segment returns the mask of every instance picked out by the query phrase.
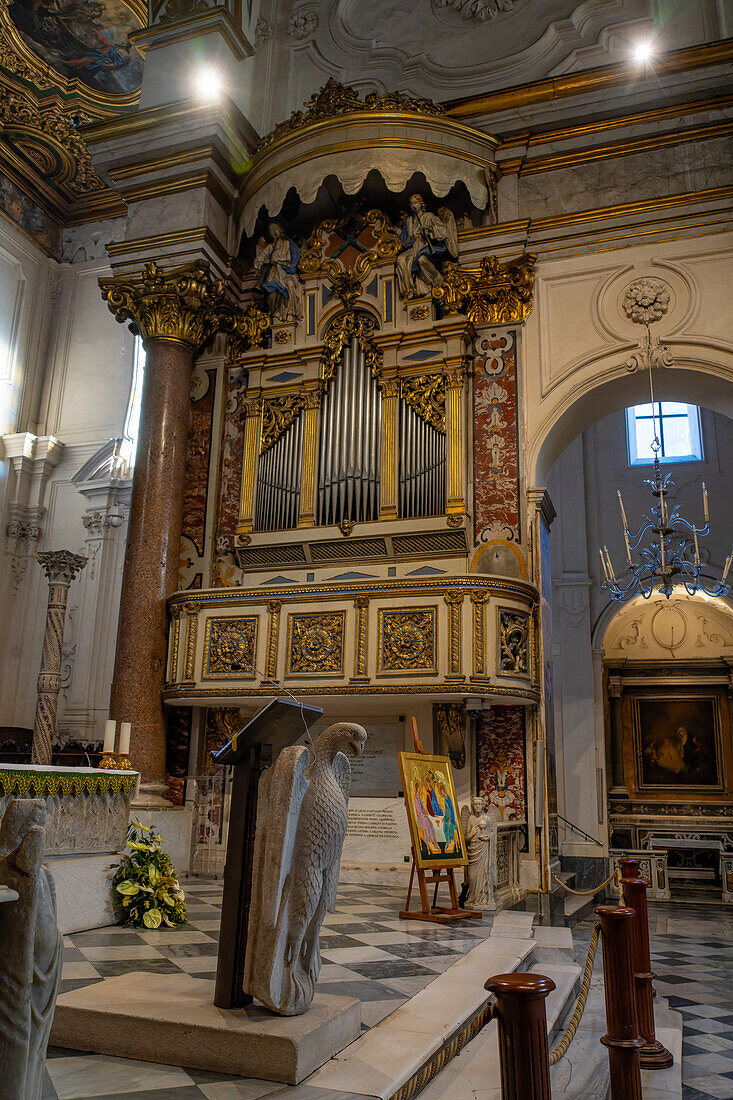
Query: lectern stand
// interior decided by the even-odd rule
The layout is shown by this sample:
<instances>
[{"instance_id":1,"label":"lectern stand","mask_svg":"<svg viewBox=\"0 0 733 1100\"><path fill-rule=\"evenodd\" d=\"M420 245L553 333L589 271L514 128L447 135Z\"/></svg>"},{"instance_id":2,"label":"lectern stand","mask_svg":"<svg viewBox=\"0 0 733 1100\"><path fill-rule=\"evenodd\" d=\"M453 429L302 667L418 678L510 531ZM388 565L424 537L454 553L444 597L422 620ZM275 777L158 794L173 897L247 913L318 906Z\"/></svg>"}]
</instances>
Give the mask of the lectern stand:
<instances>
[{"instance_id":1,"label":"lectern stand","mask_svg":"<svg viewBox=\"0 0 733 1100\"><path fill-rule=\"evenodd\" d=\"M242 989L247 939L247 929L251 896L254 839L257 811L257 792L261 771L276 759L282 749L296 742L324 714L320 708L306 706L278 698L270 702L251 719L212 759L221 766L233 766L234 774L232 788L214 1004L219 1008L234 1008L248 1006L254 999Z\"/></svg>"}]
</instances>

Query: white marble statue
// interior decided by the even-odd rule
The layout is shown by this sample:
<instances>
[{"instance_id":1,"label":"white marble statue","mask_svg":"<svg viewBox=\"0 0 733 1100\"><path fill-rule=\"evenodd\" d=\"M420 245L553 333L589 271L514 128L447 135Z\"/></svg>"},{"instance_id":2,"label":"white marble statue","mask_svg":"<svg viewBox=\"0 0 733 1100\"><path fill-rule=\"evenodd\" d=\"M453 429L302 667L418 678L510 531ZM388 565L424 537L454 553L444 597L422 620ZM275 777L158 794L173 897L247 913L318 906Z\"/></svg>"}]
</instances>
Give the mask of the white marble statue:
<instances>
[{"instance_id":1,"label":"white marble statue","mask_svg":"<svg viewBox=\"0 0 733 1100\"><path fill-rule=\"evenodd\" d=\"M16 799L7 806L0 828L0 881L18 893L18 900L0 905L0 1094L4 1100L39 1100L42 1094L46 1054L61 973L62 939L57 927L55 894L52 877L42 863L44 853L46 808L42 799Z\"/></svg>"},{"instance_id":2,"label":"white marble statue","mask_svg":"<svg viewBox=\"0 0 733 1100\"><path fill-rule=\"evenodd\" d=\"M481 796L472 797L470 809L465 805L462 810L462 821L469 863L466 869L466 873L469 889L465 904L466 909L482 910L494 908L493 888L496 870L491 866L495 861L496 839L496 818L485 811L485 799Z\"/></svg>"},{"instance_id":3,"label":"white marble statue","mask_svg":"<svg viewBox=\"0 0 733 1100\"><path fill-rule=\"evenodd\" d=\"M303 317L304 299L302 284L297 270L300 257L300 252L294 241L286 236L282 227L278 223L272 222L269 228L269 242L262 238L257 242L254 269L259 273L258 286L266 295L268 312L276 321L298 321Z\"/></svg>"},{"instance_id":4,"label":"white marble statue","mask_svg":"<svg viewBox=\"0 0 733 1100\"><path fill-rule=\"evenodd\" d=\"M351 769L346 753L362 755L367 734L359 724L337 723L320 734L311 751L302 745L284 748L274 765L266 770L260 779L244 989L278 1015L299 1015L309 1007L320 970L319 933L326 911L335 898L341 853L347 825L347 811Z\"/></svg>"},{"instance_id":5,"label":"white marble statue","mask_svg":"<svg viewBox=\"0 0 733 1100\"><path fill-rule=\"evenodd\" d=\"M458 262L458 238L455 217L447 207L441 207L437 216L427 210L422 195L412 194L409 200L410 212L403 222L401 232L402 248L396 259L396 275L400 297L404 301L427 293L442 282L441 267L445 261Z\"/></svg>"}]
</instances>

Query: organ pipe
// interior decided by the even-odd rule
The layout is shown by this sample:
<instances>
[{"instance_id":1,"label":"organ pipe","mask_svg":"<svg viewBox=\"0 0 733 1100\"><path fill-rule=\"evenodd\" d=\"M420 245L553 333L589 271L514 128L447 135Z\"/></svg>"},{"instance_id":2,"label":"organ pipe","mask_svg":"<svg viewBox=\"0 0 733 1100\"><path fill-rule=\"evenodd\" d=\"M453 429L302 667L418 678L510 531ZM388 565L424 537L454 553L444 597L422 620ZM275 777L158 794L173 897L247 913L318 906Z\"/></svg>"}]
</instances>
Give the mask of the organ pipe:
<instances>
[{"instance_id":1,"label":"organ pipe","mask_svg":"<svg viewBox=\"0 0 733 1100\"><path fill-rule=\"evenodd\" d=\"M445 510L445 475L446 437L420 417L406 401L400 399L400 456L399 483L400 517L405 518L442 514Z\"/></svg>"},{"instance_id":2,"label":"organ pipe","mask_svg":"<svg viewBox=\"0 0 733 1100\"><path fill-rule=\"evenodd\" d=\"M343 520L367 521L378 518L379 504L381 412L381 392L367 365L357 338L344 348L343 356L323 401L322 409L318 487L318 524L335 524Z\"/></svg>"},{"instance_id":3,"label":"organ pipe","mask_svg":"<svg viewBox=\"0 0 733 1100\"><path fill-rule=\"evenodd\" d=\"M255 529L266 531L289 529L297 526L300 503L300 487L303 440L303 417L300 413L279 438L260 458L258 470L255 518Z\"/></svg>"}]
</instances>

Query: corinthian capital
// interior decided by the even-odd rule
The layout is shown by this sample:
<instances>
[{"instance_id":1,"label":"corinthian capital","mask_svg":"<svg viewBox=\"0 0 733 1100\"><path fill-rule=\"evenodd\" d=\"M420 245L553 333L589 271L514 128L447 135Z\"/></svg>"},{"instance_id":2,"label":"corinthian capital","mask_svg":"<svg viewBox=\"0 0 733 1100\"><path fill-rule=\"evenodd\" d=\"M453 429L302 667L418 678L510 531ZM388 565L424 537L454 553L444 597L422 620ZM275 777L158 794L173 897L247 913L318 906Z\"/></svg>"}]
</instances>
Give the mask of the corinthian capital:
<instances>
[{"instance_id":1,"label":"corinthian capital","mask_svg":"<svg viewBox=\"0 0 733 1100\"><path fill-rule=\"evenodd\" d=\"M196 353L207 344L219 329L219 314L223 304L224 287L222 282L212 280L207 269L201 265L162 271L154 261L146 265L140 278L128 281L118 277L100 280L101 294L119 323L130 321L134 330L144 340L161 339L184 343Z\"/></svg>"},{"instance_id":2,"label":"corinthian capital","mask_svg":"<svg viewBox=\"0 0 733 1100\"><path fill-rule=\"evenodd\" d=\"M70 583L78 572L86 566L88 559L82 555L78 555L66 550L37 553L36 557L45 573L50 584Z\"/></svg>"}]
</instances>

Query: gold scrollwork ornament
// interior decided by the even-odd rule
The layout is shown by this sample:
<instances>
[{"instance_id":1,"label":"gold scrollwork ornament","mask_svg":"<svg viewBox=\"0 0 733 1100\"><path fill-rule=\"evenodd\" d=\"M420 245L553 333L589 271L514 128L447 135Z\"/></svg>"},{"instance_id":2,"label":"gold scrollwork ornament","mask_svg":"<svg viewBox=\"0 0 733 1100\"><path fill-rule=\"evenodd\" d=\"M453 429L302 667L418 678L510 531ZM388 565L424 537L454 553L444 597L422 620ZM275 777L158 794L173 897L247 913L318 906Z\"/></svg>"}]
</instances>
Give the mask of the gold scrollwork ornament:
<instances>
[{"instance_id":1,"label":"gold scrollwork ornament","mask_svg":"<svg viewBox=\"0 0 733 1100\"><path fill-rule=\"evenodd\" d=\"M344 348L352 338L356 338L364 354L366 364L375 378L380 379L383 363L383 352L376 345L373 339L376 328L376 321L370 316L361 312L349 312L336 319L326 334L321 359L321 376L323 381L327 383L333 378Z\"/></svg>"},{"instance_id":2,"label":"gold scrollwork ornament","mask_svg":"<svg viewBox=\"0 0 733 1100\"><path fill-rule=\"evenodd\" d=\"M275 444L282 434L289 428L305 405L305 399L303 394L290 394L276 397L263 402L260 454L264 453Z\"/></svg>"},{"instance_id":3,"label":"gold scrollwork ornament","mask_svg":"<svg viewBox=\"0 0 733 1100\"><path fill-rule=\"evenodd\" d=\"M442 434L446 433L446 389L444 374L436 373L401 379L401 396L414 411L424 421Z\"/></svg>"},{"instance_id":4,"label":"gold scrollwork ornament","mask_svg":"<svg viewBox=\"0 0 733 1100\"><path fill-rule=\"evenodd\" d=\"M432 290L433 297L440 302L445 313L450 315L463 314L475 325L519 323L527 317L532 310L536 254L526 253L517 259L506 263L501 263L496 256L484 257L478 267L463 268L458 265L446 265L443 271L443 282Z\"/></svg>"}]
</instances>

